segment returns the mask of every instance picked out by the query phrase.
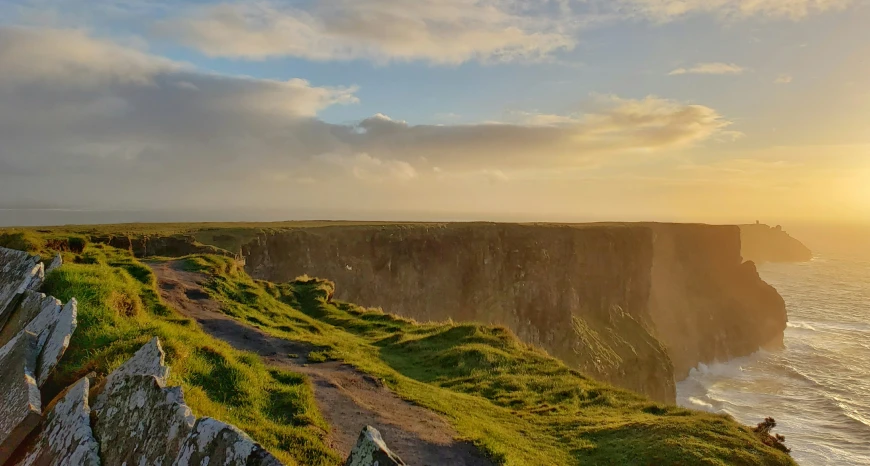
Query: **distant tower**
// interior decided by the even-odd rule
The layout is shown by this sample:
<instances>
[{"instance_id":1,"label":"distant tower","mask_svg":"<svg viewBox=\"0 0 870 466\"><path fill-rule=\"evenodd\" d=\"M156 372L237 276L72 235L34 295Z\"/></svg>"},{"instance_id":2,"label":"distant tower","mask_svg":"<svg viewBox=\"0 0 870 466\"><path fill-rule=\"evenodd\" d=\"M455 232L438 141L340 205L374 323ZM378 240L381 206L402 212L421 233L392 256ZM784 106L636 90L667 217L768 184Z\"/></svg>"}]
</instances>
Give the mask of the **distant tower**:
<instances>
[{"instance_id":1,"label":"distant tower","mask_svg":"<svg viewBox=\"0 0 870 466\"><path fill-rule=\"evenodd\" d=\"M758 220L756 220L755 224L758 225L760 225L760 221Z\"/></svg>"}]
</instances>

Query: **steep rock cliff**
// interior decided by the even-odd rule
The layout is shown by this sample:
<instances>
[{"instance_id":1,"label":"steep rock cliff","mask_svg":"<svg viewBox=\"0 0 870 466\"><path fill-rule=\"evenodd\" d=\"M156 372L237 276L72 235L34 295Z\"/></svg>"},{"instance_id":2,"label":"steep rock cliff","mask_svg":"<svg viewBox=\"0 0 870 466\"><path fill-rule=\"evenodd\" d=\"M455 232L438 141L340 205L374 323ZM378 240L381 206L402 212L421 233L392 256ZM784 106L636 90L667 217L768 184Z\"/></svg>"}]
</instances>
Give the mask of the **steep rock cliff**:
<instances>
[{"instance_id":1,"label":"steep rock cliff","mask_svg":"<svg viewBox=\"0 0 870 466\"><path fill-rule=\"evenodd\" d=\"M651 226L655 234L651 292L649 310L657 335L667 348L673 364L676 380L681 380L699 363L722 361L751 354L760 348L781 346L787 319L785 304L778 292L760 278L753 262L742 262L740 231L736 226L690 225L683 224L657 224Z\"/></svg>"},{"instance_id":2,"label":"steep rock cliff","mask_svg":"<svg viewBox=\"0 0 870 466\"><path fill-rule=\"evenodd\" d=\"M742 248L742 253L744 260L760 263L767 262L801 262L810 261L813 257L812 251L799 240L791 236L779 226L773 227L763 224L740 225Z\"/></svg>"},{"instance_id":3,"label":"steep rock cliff","mask_svg":"<svg viewBox=\"0 0 870 466\"><path fill-rule=\"evenodd\" d=\"M588 225L527 225L478 223L474 224L420 224L302 228L264 234L243 248L251 276L280 283L304 274L335 280L337 298L423 321L438 320L476 321L507 326L526 342L539 346L590 376L665 401L675 401L674 381L698 363L742 355L778 338L786 324L784 305L776 292L761 281L751 264L741 264L738 228L695 225L592 224Z\"/></svg>"}]
</instances>

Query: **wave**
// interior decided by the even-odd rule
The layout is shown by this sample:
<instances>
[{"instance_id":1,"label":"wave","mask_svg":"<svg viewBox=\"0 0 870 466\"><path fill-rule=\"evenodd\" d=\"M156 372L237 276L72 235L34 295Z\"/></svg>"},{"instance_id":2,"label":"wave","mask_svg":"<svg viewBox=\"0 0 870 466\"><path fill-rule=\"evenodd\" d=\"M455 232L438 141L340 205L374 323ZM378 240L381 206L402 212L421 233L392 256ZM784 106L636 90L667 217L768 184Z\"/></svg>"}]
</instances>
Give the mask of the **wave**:
<instances>
[{"instance_id":1,"label":"wave","mask_svg":"<svg viewBox=\"0 0 870 466\"><path fill-rule=\"evenodd\" d=\"M817 330L816 328L808 323L802 322L787 322L787 328L803 329L815 331Z\"/></svg>"}]
</instances>

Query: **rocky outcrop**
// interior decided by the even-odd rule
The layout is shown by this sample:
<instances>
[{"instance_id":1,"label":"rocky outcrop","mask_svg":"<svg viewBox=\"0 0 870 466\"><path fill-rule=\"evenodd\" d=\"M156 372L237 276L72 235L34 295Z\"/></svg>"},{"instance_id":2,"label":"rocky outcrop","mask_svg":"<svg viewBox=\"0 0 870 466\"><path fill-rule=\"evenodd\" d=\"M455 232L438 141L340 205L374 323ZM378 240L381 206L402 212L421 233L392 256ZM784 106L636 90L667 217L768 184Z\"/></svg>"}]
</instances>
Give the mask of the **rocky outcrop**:
<instances>
[{"instance_id":1,"label":"rocky outcrop","mask_svg":"<svg viewBox=\"0 0 870 466\"><path fill-rule=\"evenodd\" d=\"M0 327L3 327L9 316L17 305L16 301L24 291L31 289L37 289L42 283L44 279L44 267L38 256L33 256L24 252L0 247Z\"/></svg>"},{"instance_id":2,"label":"rocky outcrop","mask_svg":"<svg viewBox=\"0 0 870 466\"><path fill-rule=\"evenodd\" d=\"M774 228L764 224L749 224L740 226L742 245L742 255L745 260L757 263L774 262L804 262L812 260L813 254L811 250L797 239L791 236L778 225Z\"/></svg>"},{"instance_id":3,"label":"rocky outcrop","mask_svg":"<svg viewBox=\"0 0 870 466\"><path fill-rule=\"evenodd\" d=\"M30 332L24 332L0 349L0 465L6 461L29 433L37 426L41 419L41 404L40 391L35 382L36 364L38 353L38 337Z\"/></svg>"},{"instance_id":4,"label":"rocky outcrop","mask_svg":"<svg viewBox=\"0 0 870 466\"><path fill-rule=\"evenodd\" d=\"M63 465L100 466L99 445L94 436L90 424L90 410L88 403L89 379L83 378L62 393L59 400L49 410L42 429L27 451L19 464L23 466Z\"/></svg>"},{"instance_id":5,"label":"rocky outcrop","mask_svg":"<svg viewBox=\"0 0 870 466\"><path fill-rule=\"evenodd\" d=\"M474 224L420 224L300 228L264 234L243 248L248 271L253 277L282 283L304 274L326 278L336 282L336 298L423 321L474 321L507 326L523 340L540 347L592 377L647 395L656 400L674 402L676 380L697 364L743 355L780 340L785 324L785 306L775 291L758 278L753 265L741 262L739 229L735 226L641 224L534 225L478 223Z\"/></svg>"},{"instance_id":6,"label":"rocky outcrop","mask_svg":"<svg viewBox=\"0 0 870 466\"><path fill-rule=\"evenodd\" d=\"M0 323L0 465L5 462L40 422L42 412L40 388L47 380L68 346L70 337L76 326L77 317L76 302L73 298L65 307L57 299L32 291L41 285L44 278L44 269L39 257L15 250L0 248L0 304L3 314Z\"/></svg>"},{"instance_id":7,"label":"rocky outcrop","mask_svg":"<svg viewBox=\"0 0 870 466\"><path fill-rule=\"evenodd\" d=\"M361 432L356 444L345 462L345 466L405 466L404 462L388 448L381 436L380 432L372 426L365 426Z\"/></svg>"},{"instance_id":8,"label":"rocky outcrop","mask_svg":"<svg viewBox=\"0 0 870 466\"><path fill-rule=\"evenodd\" d=\"M198 465L203 466L280 466L281 463L237 428L211 418L199 418L181 449L180 453L174 462L173 466Z\"/></svg>"}]
</instances>

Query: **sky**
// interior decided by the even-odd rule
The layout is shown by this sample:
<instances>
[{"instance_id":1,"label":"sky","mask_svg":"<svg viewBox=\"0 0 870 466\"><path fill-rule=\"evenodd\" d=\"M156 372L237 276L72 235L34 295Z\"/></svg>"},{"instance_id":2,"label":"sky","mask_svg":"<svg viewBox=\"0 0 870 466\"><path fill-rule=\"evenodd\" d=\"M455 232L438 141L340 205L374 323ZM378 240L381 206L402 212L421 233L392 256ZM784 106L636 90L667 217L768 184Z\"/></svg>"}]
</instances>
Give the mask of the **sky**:
<instances>
[{"instance_id":1,"label":"sky","mask_svg":"<svg viewBox=\"0 0 870 466\"><path fill-rule=\"evenodd\" d=\"M538 221L643 220L715 222L870 222L870 27L870 2L863 0L333 0L231 2L142 0L0 0L0 218L16 209L223 212L221 220L250 219L250 212L268 212L268 219L317 218L534 220Z\"/></svg>"}]
</instances>

